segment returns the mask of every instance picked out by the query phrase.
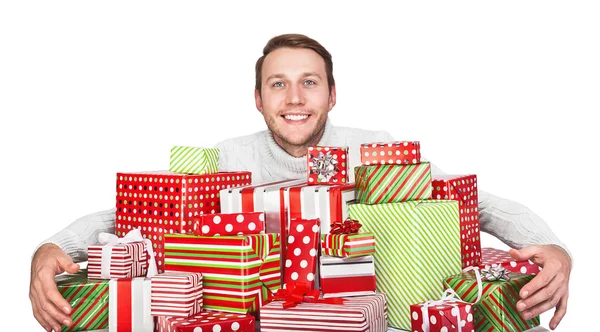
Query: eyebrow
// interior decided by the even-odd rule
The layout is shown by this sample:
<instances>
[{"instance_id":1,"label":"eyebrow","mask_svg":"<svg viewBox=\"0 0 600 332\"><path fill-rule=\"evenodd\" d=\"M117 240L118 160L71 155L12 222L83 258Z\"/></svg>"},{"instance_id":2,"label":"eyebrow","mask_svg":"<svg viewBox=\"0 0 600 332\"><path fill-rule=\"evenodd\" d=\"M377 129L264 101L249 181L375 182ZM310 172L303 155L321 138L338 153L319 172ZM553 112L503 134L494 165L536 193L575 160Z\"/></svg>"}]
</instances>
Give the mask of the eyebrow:
<instances>
[{"instance_id":1,"label":"eyebrow","mask_svg":"<svg viewBox=\"0 0 600 332\"><path fill-rule=\"evenodd\" d=\"M314 76L320 79L322 79L320 75L316 72L306 72L302 74L302 76L303 78L311 76ZM268 77L266 81L268 81L275 78L285 78L285 76L286 75L278 73L280 74L273 74Z\"/></svg>"}]
</instances>

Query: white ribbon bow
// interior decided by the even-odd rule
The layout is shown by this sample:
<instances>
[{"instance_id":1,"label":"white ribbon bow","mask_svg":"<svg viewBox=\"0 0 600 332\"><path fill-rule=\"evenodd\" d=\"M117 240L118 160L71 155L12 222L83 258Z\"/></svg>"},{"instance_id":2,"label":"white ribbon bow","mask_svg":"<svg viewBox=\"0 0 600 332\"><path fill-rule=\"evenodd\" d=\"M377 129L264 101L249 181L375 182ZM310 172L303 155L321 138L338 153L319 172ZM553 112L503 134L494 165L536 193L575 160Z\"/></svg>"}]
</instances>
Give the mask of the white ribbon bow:
<instances>
[{"instance_id":1,"label":"white ribbon bow","mask_svg":"<svg viewBox=\"0 0 600 332\"><path fill-rule=\"evenodd\" d=\"M423 319L423 332L430 332L430 326L429 307L440 305L451 305L453 309L455 308L457 312L457 332L462 332L460 310L457 303L465 303L474 305L479 302L482 296L482 280L478 267L468 267L463 270L463 273L473 270L475 273L478 290L478 295L476 301L472 303L463 301L457 293L453 289L449 288L443 292L440 300L434 300L426 301L421 308L421 311Z\"/></svg>"},{"instance_id":2,"label":"white ribbon bow","mask_svg":"<svg viewBox=\"0 0 600 332\"><path fill-rule=\"evenodd\" d=\"M139 229L136 228L127 233L123 238L120 238L114 234L108 233L99 233L99 240L100 244L104 245L102 249L101 274L101 277L105 279L110 279L110 261L112 253L112 246L119 244L124 244L138 242L144 242L146 250L149 256L149 264L146 277L150 278L157 274L157 267L153 249L151 240L143 238Z\"/></svg>"}]
</instances>

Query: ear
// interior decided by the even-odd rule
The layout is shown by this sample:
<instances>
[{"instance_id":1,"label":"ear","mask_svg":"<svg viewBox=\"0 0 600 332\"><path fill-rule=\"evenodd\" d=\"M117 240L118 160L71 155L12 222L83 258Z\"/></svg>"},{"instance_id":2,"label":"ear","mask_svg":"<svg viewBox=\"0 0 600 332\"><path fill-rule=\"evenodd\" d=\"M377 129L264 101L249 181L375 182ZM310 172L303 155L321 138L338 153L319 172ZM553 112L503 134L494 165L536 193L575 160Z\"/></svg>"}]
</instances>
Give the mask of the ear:
<instances>
[{"instance_id":1,"label":"ear","mask_svg":"<svg viewBox=\"0 0 600 332\"><path fill-rule=\"evenodd\" d=\"M327 111L331 111L334 106L335 106L336 102L336 86L334 85L332 85L331 90L329 96L329 110Z\"/></svg>"},{"instance_id":2,"label":"ear","mask_svg":"<svg viewBox=\"0 0 600 332\"><path fill-rule=\"evenodd\" d=\"M263 108L262 99L258 90L259 89L255 89L255 93L254 94L255 98L255 102L257 110L262 113Z\"/></svg>"}]
</instances>

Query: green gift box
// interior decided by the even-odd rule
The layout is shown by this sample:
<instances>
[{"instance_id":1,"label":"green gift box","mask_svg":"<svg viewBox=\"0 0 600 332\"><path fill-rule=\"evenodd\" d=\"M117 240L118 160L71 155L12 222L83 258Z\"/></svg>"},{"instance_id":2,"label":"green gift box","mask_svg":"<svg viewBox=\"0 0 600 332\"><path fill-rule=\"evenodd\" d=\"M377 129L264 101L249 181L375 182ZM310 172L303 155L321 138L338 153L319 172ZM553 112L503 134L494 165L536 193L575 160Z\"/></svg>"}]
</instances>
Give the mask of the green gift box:
<instances>
[{"instance_id":1,"label":"green gift box","mask_svg":"<svg viewBox=\"0 0 600 332\"><path fill-rule=\"evenodd\" d=\"M201 148L195 147L175 146L171 149L170 160L170 166L169 170L174 172L192 174L213 174L218 172L219 164L219 149L215 148Z\"/></svg>"},{"instance_id":2,"label":"green gift box","mask_svg":"<svg viewBox=\"0 0 600 332\"><path fill-rule=\"evenodd\" d=\"M348 218L357 220L363 225L361 231L374 233L379 246L374 254L377 286L378 291L386 294L388 305L389 323L392 327L411 330L410 305L439 297L443 290L442 282L447 276L461 273L460 225L459 206L457 201L449 201L427 200L380 204L349 204Z\"/></svg>"},{"instance_id":3,"label":"green gift box","mask_svg":"<svg viewBox=\"0 0 600 332\"><path fill-rule=\"evenodd\" d=\"M540 319L538 316L526 321L516 307L517 302L521 299L519 293L522 287L535 277L534 275L528 275L519 273L509 272L510 280L486 281L482 280L482 296L479 302L473 305L473 318L476 331L508 331L512 332L525 331L540 324ZM476 302L478 294L477 279L474 271L470 271L452 276L445 279L445 286L452 288L465 302Z\"/></svg>"},{"instance_id":4,"label":"green gift box","mask_svg":"<svg viewBox=\"0 0 600 332\"><path fill-rule=\"evenodd\" d=\"M75 274L63 274L55 277L55 281L59 292L69 303L72 309L70 316L73 323L70 327L63 326L62 331L84 331L108 328L108 308L109 280L97 279L88 279L86 268Z\"/></svg>"},{"instance_id":5,"label":"green gift box","mask_svg":"<svg viewBox=\"0 0 600 332\"><path fill-rule=\"evenodd\" d=\"M432 192L431 167L429 161L417 164L401 165L381 165L359 166L355 167L356 198L359 203L375 204L401 202L427 199L431 198Z\"/></svg>"}]
</instances>

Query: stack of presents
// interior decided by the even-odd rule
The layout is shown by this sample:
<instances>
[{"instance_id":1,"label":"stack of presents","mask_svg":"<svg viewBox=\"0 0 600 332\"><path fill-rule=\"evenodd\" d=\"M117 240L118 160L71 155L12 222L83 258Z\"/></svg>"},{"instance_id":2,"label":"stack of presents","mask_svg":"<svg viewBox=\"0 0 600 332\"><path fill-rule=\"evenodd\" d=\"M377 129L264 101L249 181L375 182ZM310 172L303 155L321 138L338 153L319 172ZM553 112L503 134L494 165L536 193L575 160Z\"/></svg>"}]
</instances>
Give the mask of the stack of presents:
<instances>
[{"instance_id":1,"label":"stack of presents","mask_svg":"<svg viewBox=\"0 0 600 332\"><path fill-rule=\"evenodd\" d=\"M252 185L251 172L218 172L218 149L179 147L171 149L170 171L118 173L116 177L116 234L100 234L97 245L88 247L88 268L74 275L59 275L56 280L59 290L72 306L73 326L62 331L82 331L86 330L187 332L212 331L387 331L388 327L413 331L524 331L539 324L539 316L526 321L516 309L520 288L540 270L529 262L514 262L505 251L481 247L478 213L477 180L475 175L432 177L430 163L421 160L419 142L366 143L360 147L361 165L354 169L355 183L349 182L348 148L344 147L310 147L307 152L307 178Z\"/></svg>"}]
</instances>

